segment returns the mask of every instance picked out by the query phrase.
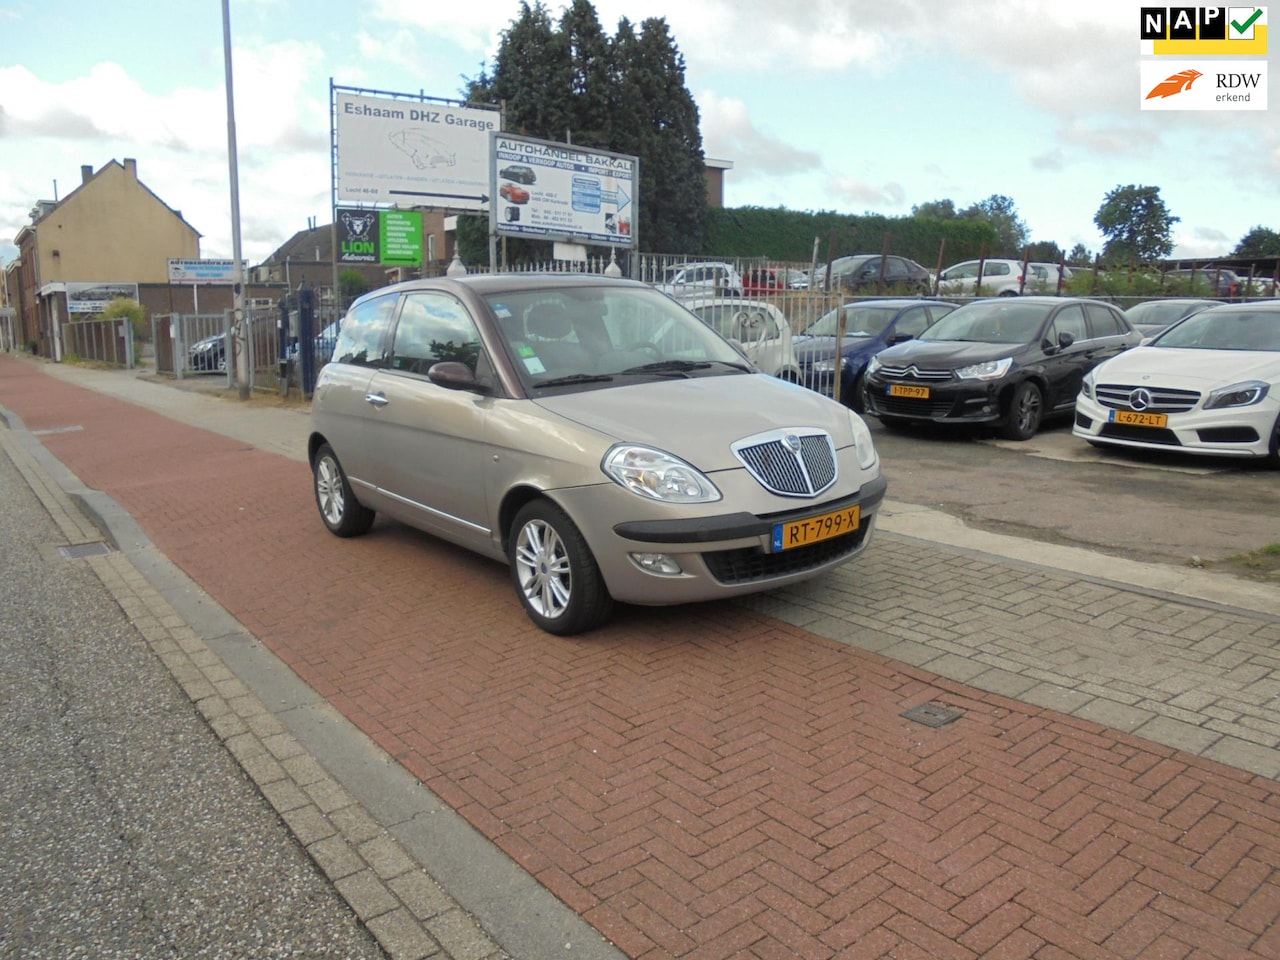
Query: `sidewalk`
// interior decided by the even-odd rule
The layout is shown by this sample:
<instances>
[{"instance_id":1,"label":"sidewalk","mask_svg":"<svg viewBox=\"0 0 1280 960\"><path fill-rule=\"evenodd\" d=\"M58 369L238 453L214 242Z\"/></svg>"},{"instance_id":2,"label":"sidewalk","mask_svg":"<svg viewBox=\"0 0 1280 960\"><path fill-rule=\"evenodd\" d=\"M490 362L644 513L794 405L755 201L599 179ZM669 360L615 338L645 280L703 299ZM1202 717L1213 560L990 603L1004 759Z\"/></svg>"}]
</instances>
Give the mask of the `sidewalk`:
<instances>
[{"instance_id":1,"label":"sidewalk","mask_svg":"<svg viewBox=\"0 0 1280 960\"><path fill-rule=\"evenodd\" d=\"M118 374L0 357L0 402L12 429L5 441L63 488L75 490L111 532L121 552L210 650L207 669L229 671L360 806L478 922L479 945L440 955L485 957L484 942L515 957L954 956L1273 956L1280 954L1279 791L1280 608L1273 588L968 532L934 513L891 503L870 552L832 578L737 605L626 611L607 630L578 641L549 638L527 624L500 567L388 523L360 541L335 542L315 519L304 455L306 416L297 410L248 408ZM355 897L370 928L383 916L429 924L408 902ZM960 718L935 728L901 716L920 705L931 720L950 710Z\"/></svg>"}]
</instances>

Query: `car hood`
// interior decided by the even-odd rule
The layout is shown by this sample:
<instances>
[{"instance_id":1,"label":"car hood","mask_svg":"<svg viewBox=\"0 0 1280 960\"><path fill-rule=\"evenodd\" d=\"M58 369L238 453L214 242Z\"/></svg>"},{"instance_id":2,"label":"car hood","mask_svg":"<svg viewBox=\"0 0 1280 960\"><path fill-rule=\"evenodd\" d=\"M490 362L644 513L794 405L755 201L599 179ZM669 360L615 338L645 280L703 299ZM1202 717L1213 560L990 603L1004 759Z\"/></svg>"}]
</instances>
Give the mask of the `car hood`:
<instances>
[{"instance_id":1,"label":"car hood","mask_svg":"<svg viewBox=\"0 0 1280 960\"><path fill-rule=\"evenodd\" d=\"M1095 380L1120 381L1141 385L1146 381L1166 387L1182 383L1197 385L1226 385L1252 379L1280 382L1280 352L1207 350L1139 346L1108 360L1096 370Z\"/></svg>"},{"instance_id":2,"label":"car hood","mask_svg":"<svg viewBox=\"0 0 1280 960\"><path fill-rule=\"evenodd\" d=\"M936 341L914 340L890 347L878 353L879 363L889 366L906 366L912 364L934 368L956 368L973 364L1022 354L1027 351L1027 346L1023 344L952 341Z\"/></svg>"},{"instance_id":3,"label":"car hood","mask_svg":"<svg viewBox=\"0 0 1280 960\"><path fill-rule=\"evenodd\" d=\"M602 434L611 440L647 444L676 455L705 471L740 468L741 464L729 448L733 442L762 432L784 428L821 428L829 433L838 448L853 442L848 409L804 387L758 373L649 382L542 398L532 401L546 411Z\"/></svg>"},{"instance_id":4,"label":"car hood","mask_svg":"<svg viewBox=\"0 0 1280 960\"><path fill-rule=\"evenodd\" d=\"M831 357L834 353L836 337L823 335L813 336L801 335L792 339L797 361L810 362ZM847 336L841 342L840 353L846 357L876 353L884 348L884 343L877 338Z\"/></svg>"}]
</instances>

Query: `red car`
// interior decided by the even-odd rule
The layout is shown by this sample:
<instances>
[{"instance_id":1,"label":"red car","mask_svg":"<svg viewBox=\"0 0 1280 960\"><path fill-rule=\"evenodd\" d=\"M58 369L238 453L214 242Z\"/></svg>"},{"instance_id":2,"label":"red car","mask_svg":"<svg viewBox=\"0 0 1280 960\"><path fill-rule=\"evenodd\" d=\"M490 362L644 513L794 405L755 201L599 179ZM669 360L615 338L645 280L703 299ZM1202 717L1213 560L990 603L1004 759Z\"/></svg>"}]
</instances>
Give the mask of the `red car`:
<instances>
[{"instance_id":1,"label":"red car","mask_svg":"<svg viewBox=\"0 0 1280 960\"><path fill-rule=\"evenodd\" d=\"M503 183L500 188L499 192L501 197L512 203L519 204L523 204L528 202L530 198L530 193L521 187L513 183Z\"/></svg>"},{"instance_id":2,"label":"red car","mask_svg":"<svg viewBox=\"0 0 1280 960\"><path fill-rule=\"evenodd\" d=\"M753 268L743 273L743 291L746 296L753 296L766 295L785 289L786 285L784 280L774 270L766 268Z\"/></svg>"}]
</instances>

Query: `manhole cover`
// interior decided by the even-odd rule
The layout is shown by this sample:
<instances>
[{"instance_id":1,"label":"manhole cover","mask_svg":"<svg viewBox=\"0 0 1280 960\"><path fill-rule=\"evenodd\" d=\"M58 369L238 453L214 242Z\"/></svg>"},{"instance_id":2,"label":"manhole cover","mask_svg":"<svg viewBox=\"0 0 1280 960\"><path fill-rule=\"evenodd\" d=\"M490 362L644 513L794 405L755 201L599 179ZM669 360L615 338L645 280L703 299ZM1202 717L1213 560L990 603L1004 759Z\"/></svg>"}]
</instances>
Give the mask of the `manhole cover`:
<instances>
[{"instance_id":1,"label":"manhole cover","mask_svg":"<svg viewBox=\"0 0 1280 960\"><path fill-rule=\"evenodd\" d=\"M57 547L58 551L63 558L70 559L75 559L108 554L111 550L110 546L103 541Z\"/></svg>"},{"instance_id":2,"label":"manhole cover","mask_svg":"<svg viewBox=\"0 0 1280 960\"><path fill-rule=\"evenodd\" d=\"M910 720L932 727L939 727L958 719L963 715L962 711L934 702L930 702L918 705L903 712L901 716Z\"/></svg>"}]
</instances>

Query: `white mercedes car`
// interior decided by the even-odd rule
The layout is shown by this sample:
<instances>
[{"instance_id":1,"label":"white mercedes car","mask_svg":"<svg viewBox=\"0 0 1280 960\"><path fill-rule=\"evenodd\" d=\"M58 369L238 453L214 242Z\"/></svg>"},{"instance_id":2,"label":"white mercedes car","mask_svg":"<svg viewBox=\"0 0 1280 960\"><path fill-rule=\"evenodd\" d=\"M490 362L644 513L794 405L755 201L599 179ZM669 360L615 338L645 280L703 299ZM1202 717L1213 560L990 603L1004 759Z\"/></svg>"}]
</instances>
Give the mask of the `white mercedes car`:
<instances>
[{"instance_id":1,"label":"white mercedes car","mask_svg":"<svg viewBox=\"0 0 1280 960\"><path fill-rule=\"evenodd\" d=\"M1218 306L1193 315L1173 325L1149 343L1109 359L1086 375L1077 401L1074 434L1092 444L1224 456L1267 458L1280 467L1280 301L1267 301Z\"/></svg>"}]
</instances>

